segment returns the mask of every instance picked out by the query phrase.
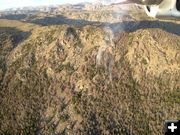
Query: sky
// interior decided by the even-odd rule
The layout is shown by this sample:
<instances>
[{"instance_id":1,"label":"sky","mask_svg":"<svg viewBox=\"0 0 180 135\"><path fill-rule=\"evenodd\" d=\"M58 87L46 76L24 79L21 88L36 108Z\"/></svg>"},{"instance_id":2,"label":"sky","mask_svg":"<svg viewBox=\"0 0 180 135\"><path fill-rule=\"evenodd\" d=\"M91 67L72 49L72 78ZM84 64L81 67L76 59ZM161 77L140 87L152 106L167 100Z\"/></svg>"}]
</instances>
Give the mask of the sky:
<instances>
[{"instance_id":1,"label":"sky","mask_svg":"<svg viewBox=\"0 0 180 135\"><path fill-rule=\"evenodd\" d=\"M9 8L20 7L33 6L50 5L65 4L69 3L72 4L84 2L98 2L96 1L100 2L105 3L103 2L108 3L117 2L126 1L124 0L0 0L0 10L3 10Z\"/></svg>"},{"instance_id":2,"label":"sky","mask_svg":"<svg viewBox=\"0 0 180 135\"><path fill-rule=\"evenodd\" d=\"M64 4L69 3L73 4L83 2L93 2L96 0L0 0L0 10L6 9L9 8L18 7L33 6L48 5Z\"/></svg>"}]
</instances>

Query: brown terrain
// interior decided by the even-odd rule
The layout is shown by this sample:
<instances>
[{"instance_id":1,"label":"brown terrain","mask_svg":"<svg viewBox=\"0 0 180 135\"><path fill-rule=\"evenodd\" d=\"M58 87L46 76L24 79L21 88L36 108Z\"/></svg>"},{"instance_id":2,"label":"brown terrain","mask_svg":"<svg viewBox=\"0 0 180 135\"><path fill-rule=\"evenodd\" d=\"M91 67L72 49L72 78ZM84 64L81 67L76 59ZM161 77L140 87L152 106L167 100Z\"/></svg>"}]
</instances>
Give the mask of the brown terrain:
<instances>
[{"instance_id":1,"label":"brown terrain","mask_svg":"<svg viewBox=\"0 0 180 135\"><path fill-rule=\"evenodd\" d=\"M159 20L148 18L144 13L141 6L128 5L122 6L122 13L114 12L120 7L113 6L100 9L95 9L95 11L71 11L70 9L65 12L61 12L57 15L51 14L39 14L35 16L29 16L25 19L21 20L13 19L0 19L0 125L0 134L7 135L14 135L18 134L27 135L111 135L163 135L164 121L168 119L180 119L180 21L176 20Z\"/></svg>"}]
</instances>

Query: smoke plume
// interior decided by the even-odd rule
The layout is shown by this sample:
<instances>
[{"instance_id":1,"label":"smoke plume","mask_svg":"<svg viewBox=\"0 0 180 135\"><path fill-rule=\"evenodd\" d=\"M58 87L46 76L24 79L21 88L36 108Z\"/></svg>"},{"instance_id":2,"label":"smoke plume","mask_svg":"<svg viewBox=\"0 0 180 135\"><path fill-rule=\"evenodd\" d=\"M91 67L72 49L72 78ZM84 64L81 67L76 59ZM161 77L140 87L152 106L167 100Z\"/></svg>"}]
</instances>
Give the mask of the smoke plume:
<instances>
[{"instance_id":1,"label":"smoke plume","mask_svg":"<svg viewBox=\"0 0 180 135\"><path fill-rule=\"evenodd\" d=\"M114 44L115 37L117 33L121 33L124 29L124 28L123 24L115 25L111 25L118 22L111 21L106 25L105 25L103 29L105 33L104 39L102 40L105 40L101 42L104 43L100 46L96 57L96 61L97 67L102 65L109 74L110 81L112 81L113 77L112 75L112 71L114 64L114 58L115 42ZM119 9L119 11L114 11L112 14L117 18L120 20L123 20L123 17L128 14L127 11L122 11L124 10ZM124 0L101 0L97 1L100 2L104 5L108 5L114 3L118 3L126 1Z\"/></svg>"}]
</instances>

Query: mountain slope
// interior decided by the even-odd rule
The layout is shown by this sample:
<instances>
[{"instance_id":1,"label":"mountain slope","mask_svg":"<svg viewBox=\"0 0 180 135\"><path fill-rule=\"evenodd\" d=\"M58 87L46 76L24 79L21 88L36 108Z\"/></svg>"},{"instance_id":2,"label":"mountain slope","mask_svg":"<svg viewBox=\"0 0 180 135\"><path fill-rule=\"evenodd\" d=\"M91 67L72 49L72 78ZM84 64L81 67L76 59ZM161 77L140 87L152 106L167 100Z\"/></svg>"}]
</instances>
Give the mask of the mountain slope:
<instances>
[{"instance_id":1,"label":"mountain slope","mask_svg":"<svg viewBox=\"0 0 180 135\"><path fill-rule=\"evenodd\" d=\"M146 23L138 22L135 25L130 22L124 22L128 27L123 30L117 28L114 40L108 30L96 25L87 25L80 27L71 26L67 24L43 26L17 21L7 20L0 21L0 22L0 81L0 134L53 134L88 135L139 134L147 134L158 135L162 134L164 125L164 120L171 119L180 119L180 51L180 40L178 32L178 28L174 31L172 26L178 26L178 23L167 23L150 21ZM122 23L118 23L114 26L117 26Z\"/></svg>"}]
</instances>

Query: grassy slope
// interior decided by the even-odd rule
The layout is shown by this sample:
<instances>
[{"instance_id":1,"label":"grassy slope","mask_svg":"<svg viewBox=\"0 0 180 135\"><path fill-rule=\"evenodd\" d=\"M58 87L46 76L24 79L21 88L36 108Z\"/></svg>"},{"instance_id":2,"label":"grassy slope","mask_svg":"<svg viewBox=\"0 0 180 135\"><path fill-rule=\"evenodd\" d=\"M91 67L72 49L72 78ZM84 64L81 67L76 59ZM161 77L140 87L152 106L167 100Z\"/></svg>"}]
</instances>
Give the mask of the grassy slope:
<instances>
[{"instance_id":1,"label":"grassy slope","mask_svg":"<svg viewBox=\"0 0 180 135\"><path fill-rule=\"evenodd\" d=\"M16 28L22 31L29 31L38 27L37 25L23 22L15 20L0 19L0 27L9 27Z\"/></svg>"}]
</instances>

